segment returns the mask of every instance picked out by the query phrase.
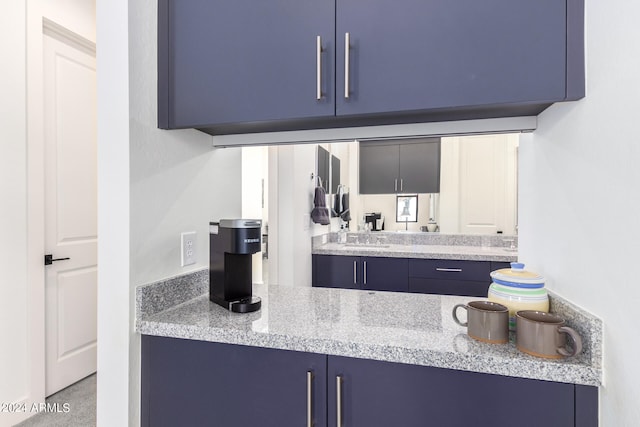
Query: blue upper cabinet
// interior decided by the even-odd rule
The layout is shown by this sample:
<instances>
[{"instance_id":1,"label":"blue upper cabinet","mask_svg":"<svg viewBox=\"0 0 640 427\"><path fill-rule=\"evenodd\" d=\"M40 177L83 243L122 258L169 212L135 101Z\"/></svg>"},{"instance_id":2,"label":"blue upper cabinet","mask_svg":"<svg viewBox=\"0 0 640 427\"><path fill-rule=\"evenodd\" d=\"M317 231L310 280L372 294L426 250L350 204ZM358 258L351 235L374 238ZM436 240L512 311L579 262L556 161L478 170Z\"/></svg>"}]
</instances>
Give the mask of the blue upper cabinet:
<instances>
[{"instance_id":1,"label":"blue upper cabinet","mask_svg":"<svg viewBox=\"0 0 640 427\"><path fill-rule=\"evenodd\" d=\"M535 115L555 102L578 99L584 96L584 0L262 0L159 0L158 23L158 126L165 129L192 127L214 134L268 131Z\"/></svg>"},{"instance_id":2,"label":"blue upper cabinet","mask_svg":"<svg viewBox=\"0 0 640 427\"><path fill-rule=\"evenodd\" d=\"M373 114L438 109L492 107L514 103L530 103L547 104L566 99L567 7L565 1L551 0L401 0L337 0L337 107L337 115Z\"/></svg>"},{"instance_id":3,"label":"blue upper cabinet","mask_svg":"<svg viewBox=\"0 0 640 427\"><path fill-rule=\"evenodd\" d=\"M311 117L334 116L334 65L335 5L334 0L271 0L265 1L243 0L159 0L159 59L158 66L159 88L159 128L205 127L232 123L298 119Z\"/></svg>"}]
</instances>

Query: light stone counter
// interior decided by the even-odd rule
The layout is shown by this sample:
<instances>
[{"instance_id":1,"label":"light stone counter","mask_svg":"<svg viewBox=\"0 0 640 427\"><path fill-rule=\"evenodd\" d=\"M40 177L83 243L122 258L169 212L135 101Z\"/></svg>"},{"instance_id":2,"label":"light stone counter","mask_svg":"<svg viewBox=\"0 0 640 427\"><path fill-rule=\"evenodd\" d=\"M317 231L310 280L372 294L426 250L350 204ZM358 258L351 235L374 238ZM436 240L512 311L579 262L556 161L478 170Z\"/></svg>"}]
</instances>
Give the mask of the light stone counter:
<instances>
[{"instance_id":1,"label":"light stone counter","mask_svg":"<svg viewBox=\"0 0 640 427\"><path fill-rule=\"evenodd\" d=\"M317 246L312 249L312 254L317 255L369 256L400 258L411 258L434 259L487 261L510 262L517 262L517 253L501 247L462 246L454 245L434 245L374 244L366 246L335 243L331 242Z\"/></svg>"},{"instance_id":2,"label":"light stone counter","mask_svg":"<svg viewBox=\"0 0 640 427\"><path fill-rule=\"evenodd\" d=\"M207 293L194 298L184 297L180 291L171 287L172 279L137 288L136 331L142 334L354 357L501 375L597 386L601 383L601 346L602 326L600 320L553 295L552 310L566 316L570 325L578 329L585 341L585 351L578 358L556 361L537 358L519 352L514 344L494 345L477 342L466 335L466 329L455 324L450 316L454 304L479 298L321 288L254 285L254 294L262 297L262 310L246 314L232 313L210 302ZM205 270L192 274L194 289L204 290ZM181 287L185 286L185 276L174 279Z\"/></svg>"},{"instance_id":3,"label":"light stone counter","mask_svg":"<svg viewBox=\"0 0 640 427\"><path fill-rule=\"evenodd\" d=\"M474 235L451 235L436 233L397 232L350 232L345 235L345 243L338 243L339 233L334 232L319 236L315 236L312 241L312 254L317 255L370 256L379 257L460 260L509 262L517 262L517 236L497 235L486 236ZM514 242L514 249L509 248Z\"/></svg>"}]
</instances>

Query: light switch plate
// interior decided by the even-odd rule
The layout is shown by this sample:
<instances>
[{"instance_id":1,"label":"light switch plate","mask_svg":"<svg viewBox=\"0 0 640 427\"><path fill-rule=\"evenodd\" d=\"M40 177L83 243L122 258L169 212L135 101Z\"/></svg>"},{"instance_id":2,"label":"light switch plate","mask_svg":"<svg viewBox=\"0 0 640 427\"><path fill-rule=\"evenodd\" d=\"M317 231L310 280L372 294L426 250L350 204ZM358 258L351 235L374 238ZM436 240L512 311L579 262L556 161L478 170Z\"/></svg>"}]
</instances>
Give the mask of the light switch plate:
<instances>
[{"instance_id":1,"label":"light switch plate","mask_svg":"<svg viewBox=\"0 0 640 427\"><path fill-rule=\"evenodd\" d=\"M197 236L195 230L190 232L185 232L181 233L181 266L191 265L196 263L197 255L197 250L196 252L197 244Z\"/></svg>"}]
</instances>

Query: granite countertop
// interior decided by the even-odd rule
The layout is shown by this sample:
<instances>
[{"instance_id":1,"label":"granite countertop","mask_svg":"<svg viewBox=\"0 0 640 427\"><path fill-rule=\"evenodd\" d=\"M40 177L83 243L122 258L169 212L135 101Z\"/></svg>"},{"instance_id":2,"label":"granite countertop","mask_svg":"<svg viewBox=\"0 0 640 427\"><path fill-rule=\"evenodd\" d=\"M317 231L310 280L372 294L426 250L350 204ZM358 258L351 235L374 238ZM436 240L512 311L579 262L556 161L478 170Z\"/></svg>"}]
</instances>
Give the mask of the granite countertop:
<instances>
[{"instance_id":1,"label":"granite countertop","mask_svg":"<svg viewBox=\"0 0 640 427\"><path fill-rule=\"evenodd\" d=\"M395 362L518 377L597 386L601 383L601 344L602 326L600 320L557 297L552 298L552 311L562 313L570 324L584 337L584 351L579 357L558 361L536 358L517 351L513 342L501 345L480 343L467 336L466 329L455 324L451 317L453 305L479 298L322 288L254 285L254 294L262 297L262 309L253 313L244 314L232 313L210 302L206 293L185 300L180 288L165 281L137 288L136 331L143 334L272 348ZM206 277L203 271L195 273L198 283L193 293L206 289Z\"/></svg>"},{"instance_id":2,"label":"granite countertop","mask_svg":"<svg viewBox=\"0 0 640 427\"><path fill-rule=\"evenodd\" d=\"M369 256L404 258L441 259L510 262L517 262L517 252L501 247L493 247L450 245L425 245L415 244L411 245L401 244L379 244L364 245L329 242L321 245L314 246L311 254L324 255Z\"/></svg>"}]
</instances>

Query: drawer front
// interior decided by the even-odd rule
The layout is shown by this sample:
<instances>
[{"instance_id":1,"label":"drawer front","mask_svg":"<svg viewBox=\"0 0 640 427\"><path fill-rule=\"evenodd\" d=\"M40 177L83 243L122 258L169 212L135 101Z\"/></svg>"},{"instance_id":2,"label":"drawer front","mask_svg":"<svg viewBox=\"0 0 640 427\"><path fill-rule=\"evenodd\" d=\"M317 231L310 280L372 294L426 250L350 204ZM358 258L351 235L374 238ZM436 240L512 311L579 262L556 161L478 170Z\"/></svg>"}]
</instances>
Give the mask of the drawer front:
<instances>
[{"instance_id":1,"label":"drawer front","mask_svg":"<svg viewBox=\"0 0 640 427\"><path fill-rule=\"evenodd\" d=\"M409 278L409 292L430 294L487 297L490 282L460 280L433 279L419 278L412 278Z\"/></svg>"},{"instance_id":2,"label":"drawer front","mask_svg":"<svg viewBox=\"0 0 640 427\"><path fill-rule=\"evenodd\" d=\"M424 259L413 259L409 261L409 277L454 280L486 281L487 285L491 282L490 273L491 263L487 261L440 260Z\"/></svg>"},{"instance_id":3,"label":"drawer front","mask_svg":"<svg viewBox=\"0 0 640 427\"><path fill-rule=\"evenodd\" d=\"M494 271L500 269L510 268L511 266L510 262L505 262L491 261L491 271Z\"/></svg>"}]
</instances>

